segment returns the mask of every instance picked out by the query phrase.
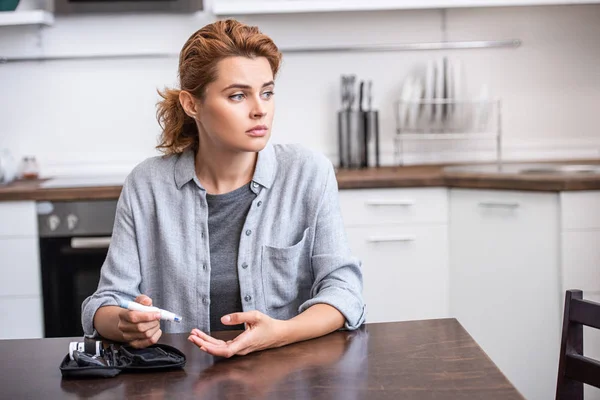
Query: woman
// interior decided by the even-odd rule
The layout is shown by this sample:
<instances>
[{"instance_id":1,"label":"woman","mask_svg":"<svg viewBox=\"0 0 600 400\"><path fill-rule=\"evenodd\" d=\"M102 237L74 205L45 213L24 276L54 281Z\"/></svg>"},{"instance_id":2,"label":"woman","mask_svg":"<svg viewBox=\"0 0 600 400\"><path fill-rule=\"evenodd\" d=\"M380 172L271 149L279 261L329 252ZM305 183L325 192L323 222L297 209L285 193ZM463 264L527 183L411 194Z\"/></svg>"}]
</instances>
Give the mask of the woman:
<instances>
[{"instance_id":1,"label":"woman","mask_svg":"<svg viewBox=\"0 0 600 400\"><path fill-rule=\"evenodd\" d=\"M274 111L274 81L282 57L272 40L257 29L228 19L205 26L190 37L181 51L179 65L180 90L166 89L158 108L158 118L163 130L159 147L167 155L149 159L137 166L127 178L118 204L112 240L97 291L83 302L82 319L85 333L144 347L157 342L163 332L191 332L189 339L207 353L228 357L317 337L341 328L354 329L363 324L362 276L359 262L350 255L339 209L336 178L331 163L324 157L294 145L270 145L269 141ZM157 313L124 310L118 306L120 300L135 299L142 304L155 305L182 315L183 323L164 322L161 329ZM231 342L217 341L205 332L227 329L243 329L245 324L246 331Z\"/></svg>"}]
</instances>

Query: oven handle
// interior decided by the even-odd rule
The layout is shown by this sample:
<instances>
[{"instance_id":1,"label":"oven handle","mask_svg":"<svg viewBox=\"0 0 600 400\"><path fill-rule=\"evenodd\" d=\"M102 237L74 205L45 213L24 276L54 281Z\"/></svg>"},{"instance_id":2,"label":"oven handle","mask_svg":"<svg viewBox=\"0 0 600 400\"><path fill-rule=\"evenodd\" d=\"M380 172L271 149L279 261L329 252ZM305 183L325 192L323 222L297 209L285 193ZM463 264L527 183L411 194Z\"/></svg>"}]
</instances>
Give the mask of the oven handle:
<instances>
[{"instance_id":1,"label":"oven handle","mask_svg":"<svg viewBox=\"0 0 600 400\"><path fill-rule=\"evenodd\" d=\"M71 248L76 249L87 249L108 248L110 244L111 239L110 235L105 237L73 237L71 240Z\"/></svg>"}]
</instances>

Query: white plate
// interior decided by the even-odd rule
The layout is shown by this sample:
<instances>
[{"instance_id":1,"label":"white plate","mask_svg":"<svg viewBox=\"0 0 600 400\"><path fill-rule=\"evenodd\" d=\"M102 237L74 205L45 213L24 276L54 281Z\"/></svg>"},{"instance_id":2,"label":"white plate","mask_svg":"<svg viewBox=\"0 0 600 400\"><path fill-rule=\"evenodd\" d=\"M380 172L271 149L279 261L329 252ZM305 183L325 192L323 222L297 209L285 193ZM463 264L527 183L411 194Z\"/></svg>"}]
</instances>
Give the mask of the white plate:
<instances>
[{"instance_id":1,"label":"white plate","mask_svg":"<svg viewBox=\"0 0 600 400\"><path fill-rule=\"evenodd\" d=\"M423 99L425 100L424 111L424 116L427 122L432 120L433 113L432 112L433 108L431 104L427 103L434 99L434 94L435 86L434 88L435 74L435 67L434 62L431 60L427 62L425 73L425 88L424 95Z\"/></svg>"},{"instance_id":2,"label":"white plate","mask_svg":"<svg viewBox=\"0 0 600 400\"><path fill-rule=\"evenodd\" d=\"M443 91L444 85L444 66L443 59L437 59L436 62L436 66L435 77L436 75L435 84L435 100L442 100L444 97ZM434 116L434 120L437 124L441 124L442 120L443 104L434 104L433 110Z\"/></svg>"}]
</instances>

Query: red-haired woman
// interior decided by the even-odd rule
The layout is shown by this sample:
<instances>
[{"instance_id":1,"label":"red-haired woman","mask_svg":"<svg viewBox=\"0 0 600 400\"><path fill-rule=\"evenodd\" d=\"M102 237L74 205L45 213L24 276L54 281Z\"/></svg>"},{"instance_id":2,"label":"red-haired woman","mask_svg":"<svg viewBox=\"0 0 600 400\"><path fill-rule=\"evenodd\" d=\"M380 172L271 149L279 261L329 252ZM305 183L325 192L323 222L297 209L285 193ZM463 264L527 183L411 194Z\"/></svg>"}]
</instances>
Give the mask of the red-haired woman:
<instances>
[{"instance_id":1,"label":"red-haired woman","mask_svg":"<svg viewBox=\"0 0 600 400\"><path fill-rule=\"evenodd\" d=\"M320 336L341 328L356 329L365 321L360 262L350 254L339 209L337 184L332 164L323 156L296 145L274 145L269 143L274 112L274 80L280 66L281 54L271 39L255 28L230 19L209 24L192 35L184 45L179 58L180 89L167 89L162 92L157 115L163 130L158 148L166 155L148 159L137 166L127 178L118 205L112 239L97 291L82 305L82 320L85 333L144 347L156 342L163 332L191 332L189 339L206 352L226 357L279 346ZM118 307L121 301L134 299L144 305L153 305L183 315L182 323L159 322L160 315L152 312L132 311ZM207 335L212 331L242 328L246 330L233 341L224 342Z\"/></svg>"}]
</instances>

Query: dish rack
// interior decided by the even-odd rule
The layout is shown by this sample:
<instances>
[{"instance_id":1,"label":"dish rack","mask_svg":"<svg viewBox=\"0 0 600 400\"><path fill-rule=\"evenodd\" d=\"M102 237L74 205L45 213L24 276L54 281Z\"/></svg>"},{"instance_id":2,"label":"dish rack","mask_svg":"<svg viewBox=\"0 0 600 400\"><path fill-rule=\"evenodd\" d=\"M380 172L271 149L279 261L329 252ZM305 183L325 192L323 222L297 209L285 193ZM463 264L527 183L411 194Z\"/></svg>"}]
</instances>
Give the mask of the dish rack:
<instances>
[{"instance_id":1,"label":"dish rack","mask_svg":"<svg viewBox=\"0 0 600 400\"><path fill-rule=\"evenodd\" d=\"M422 99L414 101L399 101L395 102L396 134L394 140L394 160L396 165L406 165L405 153L406 143L410 141L451 141L484 140L494 141L495 149L495 162L500 163L502 159L501 99L487 100L430 99Z\"/></svg>"}]
</instances>

